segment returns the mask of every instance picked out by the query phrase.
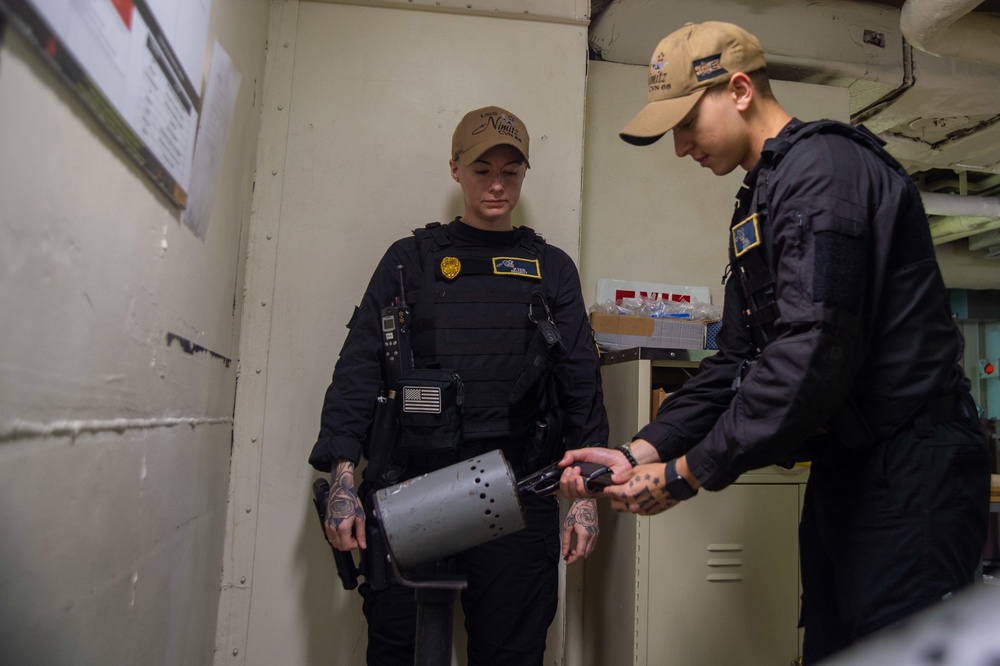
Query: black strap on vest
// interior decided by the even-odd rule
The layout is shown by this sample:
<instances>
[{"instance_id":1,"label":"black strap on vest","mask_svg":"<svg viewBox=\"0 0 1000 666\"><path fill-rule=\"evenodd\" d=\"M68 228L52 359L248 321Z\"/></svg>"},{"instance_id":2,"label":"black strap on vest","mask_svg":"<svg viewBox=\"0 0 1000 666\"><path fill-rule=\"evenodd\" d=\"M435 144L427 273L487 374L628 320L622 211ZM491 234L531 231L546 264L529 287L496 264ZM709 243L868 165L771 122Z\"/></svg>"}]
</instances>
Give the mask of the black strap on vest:
<instances>
[{"instance_id":1,"label":"black strap on vest","mask_svg":"<svg viewBox=\"0 0 1000 666\"><path fill-rule=\"evenodd\" d=\"M734 271L740 283L746 306L744 313L745 324L749 329L758 353L773 339L773 325L779 313L776 301L776 282L770 267L770 233L766 208L763 203L762 189L758 184L761 169L759 164L747 174L738 194L731 226L733 237L731 244ZM741 250L737 246L736 237L739 228L750 232L742 237L755 240L756 245Z\"/></svg>"},{"instance_id":2,"label":"black strap on vest","mask_svg":"<svg viewBox=\"0 0 1000 666\"><path fill-rule=\"evenodd\" d=\"M434 252L444 249L452 244L451 239L446 226L438 222L430 222L425 227L412 230L418 241L422 256ZM520 245L527 252L534 256L539 257L543 254L546 241L530 227L522 226L517 228L521 232Z\"/></svg>"}]
</instances>

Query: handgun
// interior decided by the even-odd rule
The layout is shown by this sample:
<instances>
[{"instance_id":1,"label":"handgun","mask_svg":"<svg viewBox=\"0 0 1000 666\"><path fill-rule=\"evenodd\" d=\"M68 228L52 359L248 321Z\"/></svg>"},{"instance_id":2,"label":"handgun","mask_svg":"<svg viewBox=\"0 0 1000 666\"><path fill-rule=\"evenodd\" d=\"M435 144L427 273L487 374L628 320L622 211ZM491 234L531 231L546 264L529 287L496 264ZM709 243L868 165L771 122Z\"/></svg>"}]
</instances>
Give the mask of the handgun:
<instances>
[{"instance_id":1,"label":"handgun","mask_svg":"<svg viewBox=\"0 0 1000 666\"><path fill-rule=\"evenodd\" d=\"M520 496L545 496L553 494L558 491L560 479L564 470L557 462L541 469L521 479L517 484L517 490ZM587 491L593 493L599 492L611 484L612 470L606 466L585 462L577 462L569 466L580 468Z\"/></svg>"},{"instance_id":2,"label":"handgun","mask_svg":"<svg viewBox=\"0 0 1000 666\"><path fill-rule=\"evenodd\" d=\"M358 578L361 573L351 552L338 550L330 544L334 557L338 575L345 590L355 589L358 585ZM325 478L317 478L313 484L313 502L318 514L324 541L329 542L326 537L325 525L330 486Z\"/></svg>"}]
</instances>

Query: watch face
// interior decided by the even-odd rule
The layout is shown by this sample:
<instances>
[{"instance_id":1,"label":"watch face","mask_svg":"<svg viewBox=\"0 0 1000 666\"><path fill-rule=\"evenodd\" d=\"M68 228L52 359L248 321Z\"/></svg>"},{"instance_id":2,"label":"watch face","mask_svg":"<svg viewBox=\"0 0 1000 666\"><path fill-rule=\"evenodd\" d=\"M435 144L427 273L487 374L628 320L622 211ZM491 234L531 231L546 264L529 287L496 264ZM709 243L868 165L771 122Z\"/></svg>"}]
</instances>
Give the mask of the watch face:
<instances>
[{"instance_id":1,"label":"watch face","mask_svg":"<svg viewBox=\"0 0 1000 666\"><path fill-rule=\"evenodd\" d=\"M688 499L696 494L697 490L692 488L684 478L677 472L675 461L670 461L666 467L666 489L675 500L682 501Z\"/></svg>"},{"instance_id":2,"label":"watch face","mask_svg":"<svg viewBox=\"0 0 1000 666\"><path fill-rule=\"evenodd\" d=\"M674 499L682 501L688 499L694 495L694 491L690 486L682 477L678 476L667 483L667 490Z\"/></svg>"}]
</instances>

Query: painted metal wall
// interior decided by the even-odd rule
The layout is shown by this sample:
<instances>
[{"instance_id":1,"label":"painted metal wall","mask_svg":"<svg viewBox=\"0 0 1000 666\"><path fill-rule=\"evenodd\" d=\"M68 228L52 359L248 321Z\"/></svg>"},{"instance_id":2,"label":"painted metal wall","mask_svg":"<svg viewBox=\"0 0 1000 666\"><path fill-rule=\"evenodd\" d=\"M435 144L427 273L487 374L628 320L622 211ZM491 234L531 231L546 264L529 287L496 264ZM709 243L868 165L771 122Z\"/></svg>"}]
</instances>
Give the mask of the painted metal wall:
<instances>
[{"instance_id":1,"label":"painted metal wall","mask_svg":"<svg viewBox=\"0 0 1000 666\"><path fill-rule=\"evenodd\" d=\"M231 520L225 560L217 664L363 664L367 637L358 594L341 589L309 497L313 473L306 460L318 433L321 404L352 313L379 258L392 241L429 222L449 220L463 210L460 189L450 176L448 162L452 131L465 112L491 103L508 108L524 119L531 138L531 162L514 222L531 226L574 257L578 257L587 47L586 21L575 0L558 3L538 1L516 3L528 13L473 2L473 9L441 10L435 2L346 4L311 2L276 2L272 11L260 152L260 175L254 197L241 358L242 371L236 405ZM561 658L561 618L549 638L554 660ZM457 652L464 655L460 632L456 632Z\"/></svg>"},{"instance_id":2,"label":"painted metal wall","mask_svg":"<svg viewBox=\"0 0 1000 666\"><path fill-rule=\"evenodd\" d=\"M465 110L496 102L524 118L532 135L532 160L516 222L529 224L580 261L588 303L599 276L709 285L719 302L718 276L725 257L724 231L707 234L713 219L724 225L737 183L703 174L664 147L633 149L616 139L619 128L642 103L644 67L587 63L586 0L331 2L214 0L210 38L219 40L243 76L207 238L202 242L178 222L177 211L141 174L17 35L10 33L0 51L0 506L0 646L11 663L209 663L249 664L363 664L364 624L357 595L341 591L309 502L311 471L305 461L318 429L321 402L351 313L382 250L416 226L459 213L461 198L446 168L451 131ZM559 617L550 637L552 663L578 664L579 578L569 570ZM842 90L813 88L784 97L790 108L806 117L846 111ZM188 354L182 340L206 350Z\"/></svg>"},{"instance_id":3,"label":"painted metal wall","mask_svg":"<svg viewBox=\"0 0 1000 666\"><path fill-rule=\"evenodd\" d=\"M110 139L85 108L9 25L0 55L0 455L0 662L14 664L207 664L213 657L226 510L245 246L259 122L260 83L269 7L263 0L213 0L206 59L216 38L243 76L207 234L203 242L179 221L178 211Z\"/></svg>"},{"instance_id":4,"label":"painted metal wall","mask_svg":"<svg viewBox=\"0 0 1000 666\"><path fill-rule=\"evenodd\" d=\"M588 75L586 149L584 189L583 242L580 264L586 302L593 303L597 279L608 278L667 284L710 287L713 303L721 308L723 291L721 280L727 261L728 228L734 199L745 173L741 168L721 178L686 158L677 158L671 135L648 147L634 147L622 141L617 134L645 104L647 67L606 62L591 62ZM842 88L775 81L773 87L776 97L790 113L806 121L823 117L847 121L847 91Z\"/></svg>"}]
</instances>

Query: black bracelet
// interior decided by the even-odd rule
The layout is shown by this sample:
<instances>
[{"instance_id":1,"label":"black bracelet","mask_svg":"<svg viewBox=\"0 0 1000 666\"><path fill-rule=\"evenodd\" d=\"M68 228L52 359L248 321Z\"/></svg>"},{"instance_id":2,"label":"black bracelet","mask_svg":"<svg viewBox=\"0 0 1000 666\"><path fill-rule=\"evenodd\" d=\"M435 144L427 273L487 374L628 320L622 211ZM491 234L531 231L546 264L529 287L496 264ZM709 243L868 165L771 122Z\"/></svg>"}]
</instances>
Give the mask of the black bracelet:
<instances>
[{"instance_id":1,"label":"black bracelet","mask_svg":"<svg viewBox=\"0 0 1000 666\"><path fill-rule=\"evenodd\" d=\"M638 466L638 462L632 453L630 449L630 445L627 443L617 446L615 449L622 453L633 468Z\"/></svg>"}]
</instances>

